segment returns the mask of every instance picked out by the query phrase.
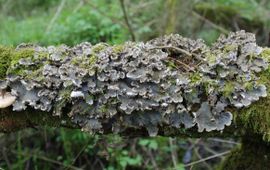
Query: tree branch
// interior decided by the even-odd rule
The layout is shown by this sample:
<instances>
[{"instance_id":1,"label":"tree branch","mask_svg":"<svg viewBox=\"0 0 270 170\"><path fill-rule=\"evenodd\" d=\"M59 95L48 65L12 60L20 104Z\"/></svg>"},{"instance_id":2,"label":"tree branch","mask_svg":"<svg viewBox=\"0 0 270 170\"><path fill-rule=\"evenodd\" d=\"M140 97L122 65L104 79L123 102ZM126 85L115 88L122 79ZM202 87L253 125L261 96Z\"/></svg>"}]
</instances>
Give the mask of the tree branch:
<instances>
[{"instance_id":1,"label":"tree branch","mask_svg":"<svg viewBox=\"0 0 270 170\"><path fill-rule=\"evenodd\" d=\"M7 47L0 47L0 54L1 62L0 67L1 75L0 88L3 95L1 101L8 100L11 95L14 99L9 107L0 109L0 132L6 132L15 131L26 127L45 126L76 128L93 133L117 133L127 136L153 136L157 135L170 136L200 137L221 136L244 136L248 133L262 136L265 140L269 139L270 126L269 119L270 114L269 109L270 100L268 96L270 84L269 79L270 72L268 68L269 49L260 47L256 43L254 35L240 31L221 38L211 47L206 46L201 40L192 40L176 35L167 36L155 39L145 43L127 43L122 45L112 46L105 44L92 45L88 43L83 43L73 47L62 46L58 47L43 47L26 44L21 44L15 49ZM171 68L169 64L176 64L180 62L197 67L195 72L179 68Z\"/></svg>"}]
</instances>

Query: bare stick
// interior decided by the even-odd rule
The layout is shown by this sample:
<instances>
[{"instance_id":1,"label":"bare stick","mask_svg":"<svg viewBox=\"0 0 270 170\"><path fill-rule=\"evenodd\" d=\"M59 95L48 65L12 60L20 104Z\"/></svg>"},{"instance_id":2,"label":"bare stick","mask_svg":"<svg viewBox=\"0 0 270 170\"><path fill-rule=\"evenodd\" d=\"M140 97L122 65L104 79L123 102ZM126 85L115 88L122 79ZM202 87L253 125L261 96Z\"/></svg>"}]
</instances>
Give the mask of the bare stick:
<instances>
[{"instance_id":1,"label":"bare stick","mask_svg":"<svg viewBox=\"0 0 270 170\"><path fill-rule=\"evenodd\" d=\"M66 2L66 0L62 0L59 6L58 7L56 12L54 16L50 22L46 30L46 34L48 34L50 31L53 25L59 16Z\"/></svg>"},{"instance_id":2,"label":"bare stick","mask_svg":"<svg viewBox=\"0 0 270 170\"><path fill-rule=\"evenodd\" d=\"M119 0L121 5L121 7L124 17L126 24L128 27L128 29L131 35L132 41L136 41L136 38L133 30L130 24L126 10L124 2L124 0Z\"/></svg>"},{"instance_id":3,"label":"bare stick","mask_svg":"<svg viewBox=\"0 0 270 170\"><path fill-rule=\"evenodd\" d=\"M192 54L185 50L177 47L171 46L155 46L157 47L150 48L150 50L157 49L172 49L177 51L188 56L192 56Z\"/></svg>"},{"instance_id":4,"label":"bare stick","mask_svg":"<svg viewBox=\"0 0 270 170\"><path fill-rule=\"evenodd\" d=\"M227 151L214 155L201 159L197 161L195 161L185 165L185 167L193 166L193 165L206 161L214 158L221 157L221 156L229 154L231 151Z\"/></svg>"}]
</instances>

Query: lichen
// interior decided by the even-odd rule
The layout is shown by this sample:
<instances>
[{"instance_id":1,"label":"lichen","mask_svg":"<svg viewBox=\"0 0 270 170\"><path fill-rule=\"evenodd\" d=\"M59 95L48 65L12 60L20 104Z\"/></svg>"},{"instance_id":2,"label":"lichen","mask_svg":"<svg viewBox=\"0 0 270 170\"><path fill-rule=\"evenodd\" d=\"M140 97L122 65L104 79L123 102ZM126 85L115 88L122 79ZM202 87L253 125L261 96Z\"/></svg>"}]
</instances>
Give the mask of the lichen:
<instances>
[{"instance_id":1,"label":"lichen","mask_svg":"<svg viewBox=\"0 0 270 170\"><path fill-rule=\"evenodd\" d=\"M117 132L123 128L145 128L151 137L157 135L159 131L159 127L164 125L179 128L183 127L187 129L197 126L198 132L209 131L222 131L225 127L231 125L232 117L243 116L243 120L249 119L249 115L253 115L253 109L245 115L237 112L237 108L247 108L262 97L266 97L266 87L269 87L264 77L259 78L268 67L267 54L261 54L267 50L257 46L254 34L239 31L230 34L226 37L222 36L210 48L201 40L192 40L176 34L155 39L145 43L136 43L128 42L122 45L112 46L102 43L93 46L89 43L82 43L72 47L62 45L57 47L51 46L47 47L33 46L19 46L14 50L2 52L1 56L10 56L10 63L3 67L5 73L3 89L10 89L12 94L17 97L13 105L13 111L21 111L29 107L41 111L52 112L58 116L67 115L85 131L102 133L103 121L110 122L112 130ZM268 124L265 129L259 129L257 133L268 132Z\"/></svg>"}]
</instances>

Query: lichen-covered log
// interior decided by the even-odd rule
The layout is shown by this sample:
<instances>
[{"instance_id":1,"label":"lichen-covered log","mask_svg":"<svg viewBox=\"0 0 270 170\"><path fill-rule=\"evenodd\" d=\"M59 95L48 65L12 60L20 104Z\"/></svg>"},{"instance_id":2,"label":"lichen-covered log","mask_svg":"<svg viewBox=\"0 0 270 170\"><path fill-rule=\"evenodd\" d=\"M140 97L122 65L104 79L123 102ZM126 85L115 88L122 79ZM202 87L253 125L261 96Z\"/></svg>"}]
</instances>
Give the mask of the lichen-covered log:
<instances>
[{"instance_id":1,"label":"lichen-covered log","mask_svg":"<svg viewBox=\"0 0 270 170\"><path fill-rule=\"evenodd\" d=\"M258 134L268 140L270 136L270 124L268 106L270 99L266 96L270 87L268 63L270 56L270 49L257 46L254 34L241 31L226 36L222 36L210 47L204 44L203 40L193 40L176 35L170 35L155 39L145 43L128 42L122 45L116 45L112 46L102 43L95 45L88 43L83 43L73 47L62 46L56 47L52 46L46 47L26 44L22 44L15 48L0 47L0 75L1 81L0 86L2 97L0 101L0 131L7 131L31 125L48 125L76 127L92 133L124 133L128 135L136 134L143 135L146 131L150 136L161 135L175 135L198 136L229 135L242 136L248 133Z\"/></svg>"}]
</instances>

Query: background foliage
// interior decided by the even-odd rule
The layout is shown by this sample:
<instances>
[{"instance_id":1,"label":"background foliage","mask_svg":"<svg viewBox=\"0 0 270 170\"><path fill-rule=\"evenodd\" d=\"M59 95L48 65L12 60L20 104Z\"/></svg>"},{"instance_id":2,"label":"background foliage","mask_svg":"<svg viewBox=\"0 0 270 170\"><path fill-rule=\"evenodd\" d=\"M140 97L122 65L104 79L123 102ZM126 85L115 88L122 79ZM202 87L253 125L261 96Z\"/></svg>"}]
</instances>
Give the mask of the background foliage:
<instances>
[{"instance_id":1,"label":"background foliage","mask_svg":"<svg viewBox=\"0 0 270 170\"><path fill-rule=\"evenodd\" d=\"M129 40L144 41L165 34L176 33L193 38L202 38L209 44L216 40L219 35L242 29L255 33L260 45L269 45L270 9L270 2L266 0L166 0L123 0L127 16L124 15L120 0L0 0L0 44L15 46L23 42L30 43L37 43L41 45L58 45L63 43L71 46L84 41L88 41L94 44L98 42L105 42L111 44L118 44ZM0 141L0 166L4 169L103 169L111 170L122 169L214 169L232 147L239 144L231 139L222 140L213 138L207 139L190 139L158 137L154 138L138 138L126 139L116 135L101 136L82 133L77 130L46 128L34 128L10 134L1 134Z\"/></svg>"}]
</instances>

